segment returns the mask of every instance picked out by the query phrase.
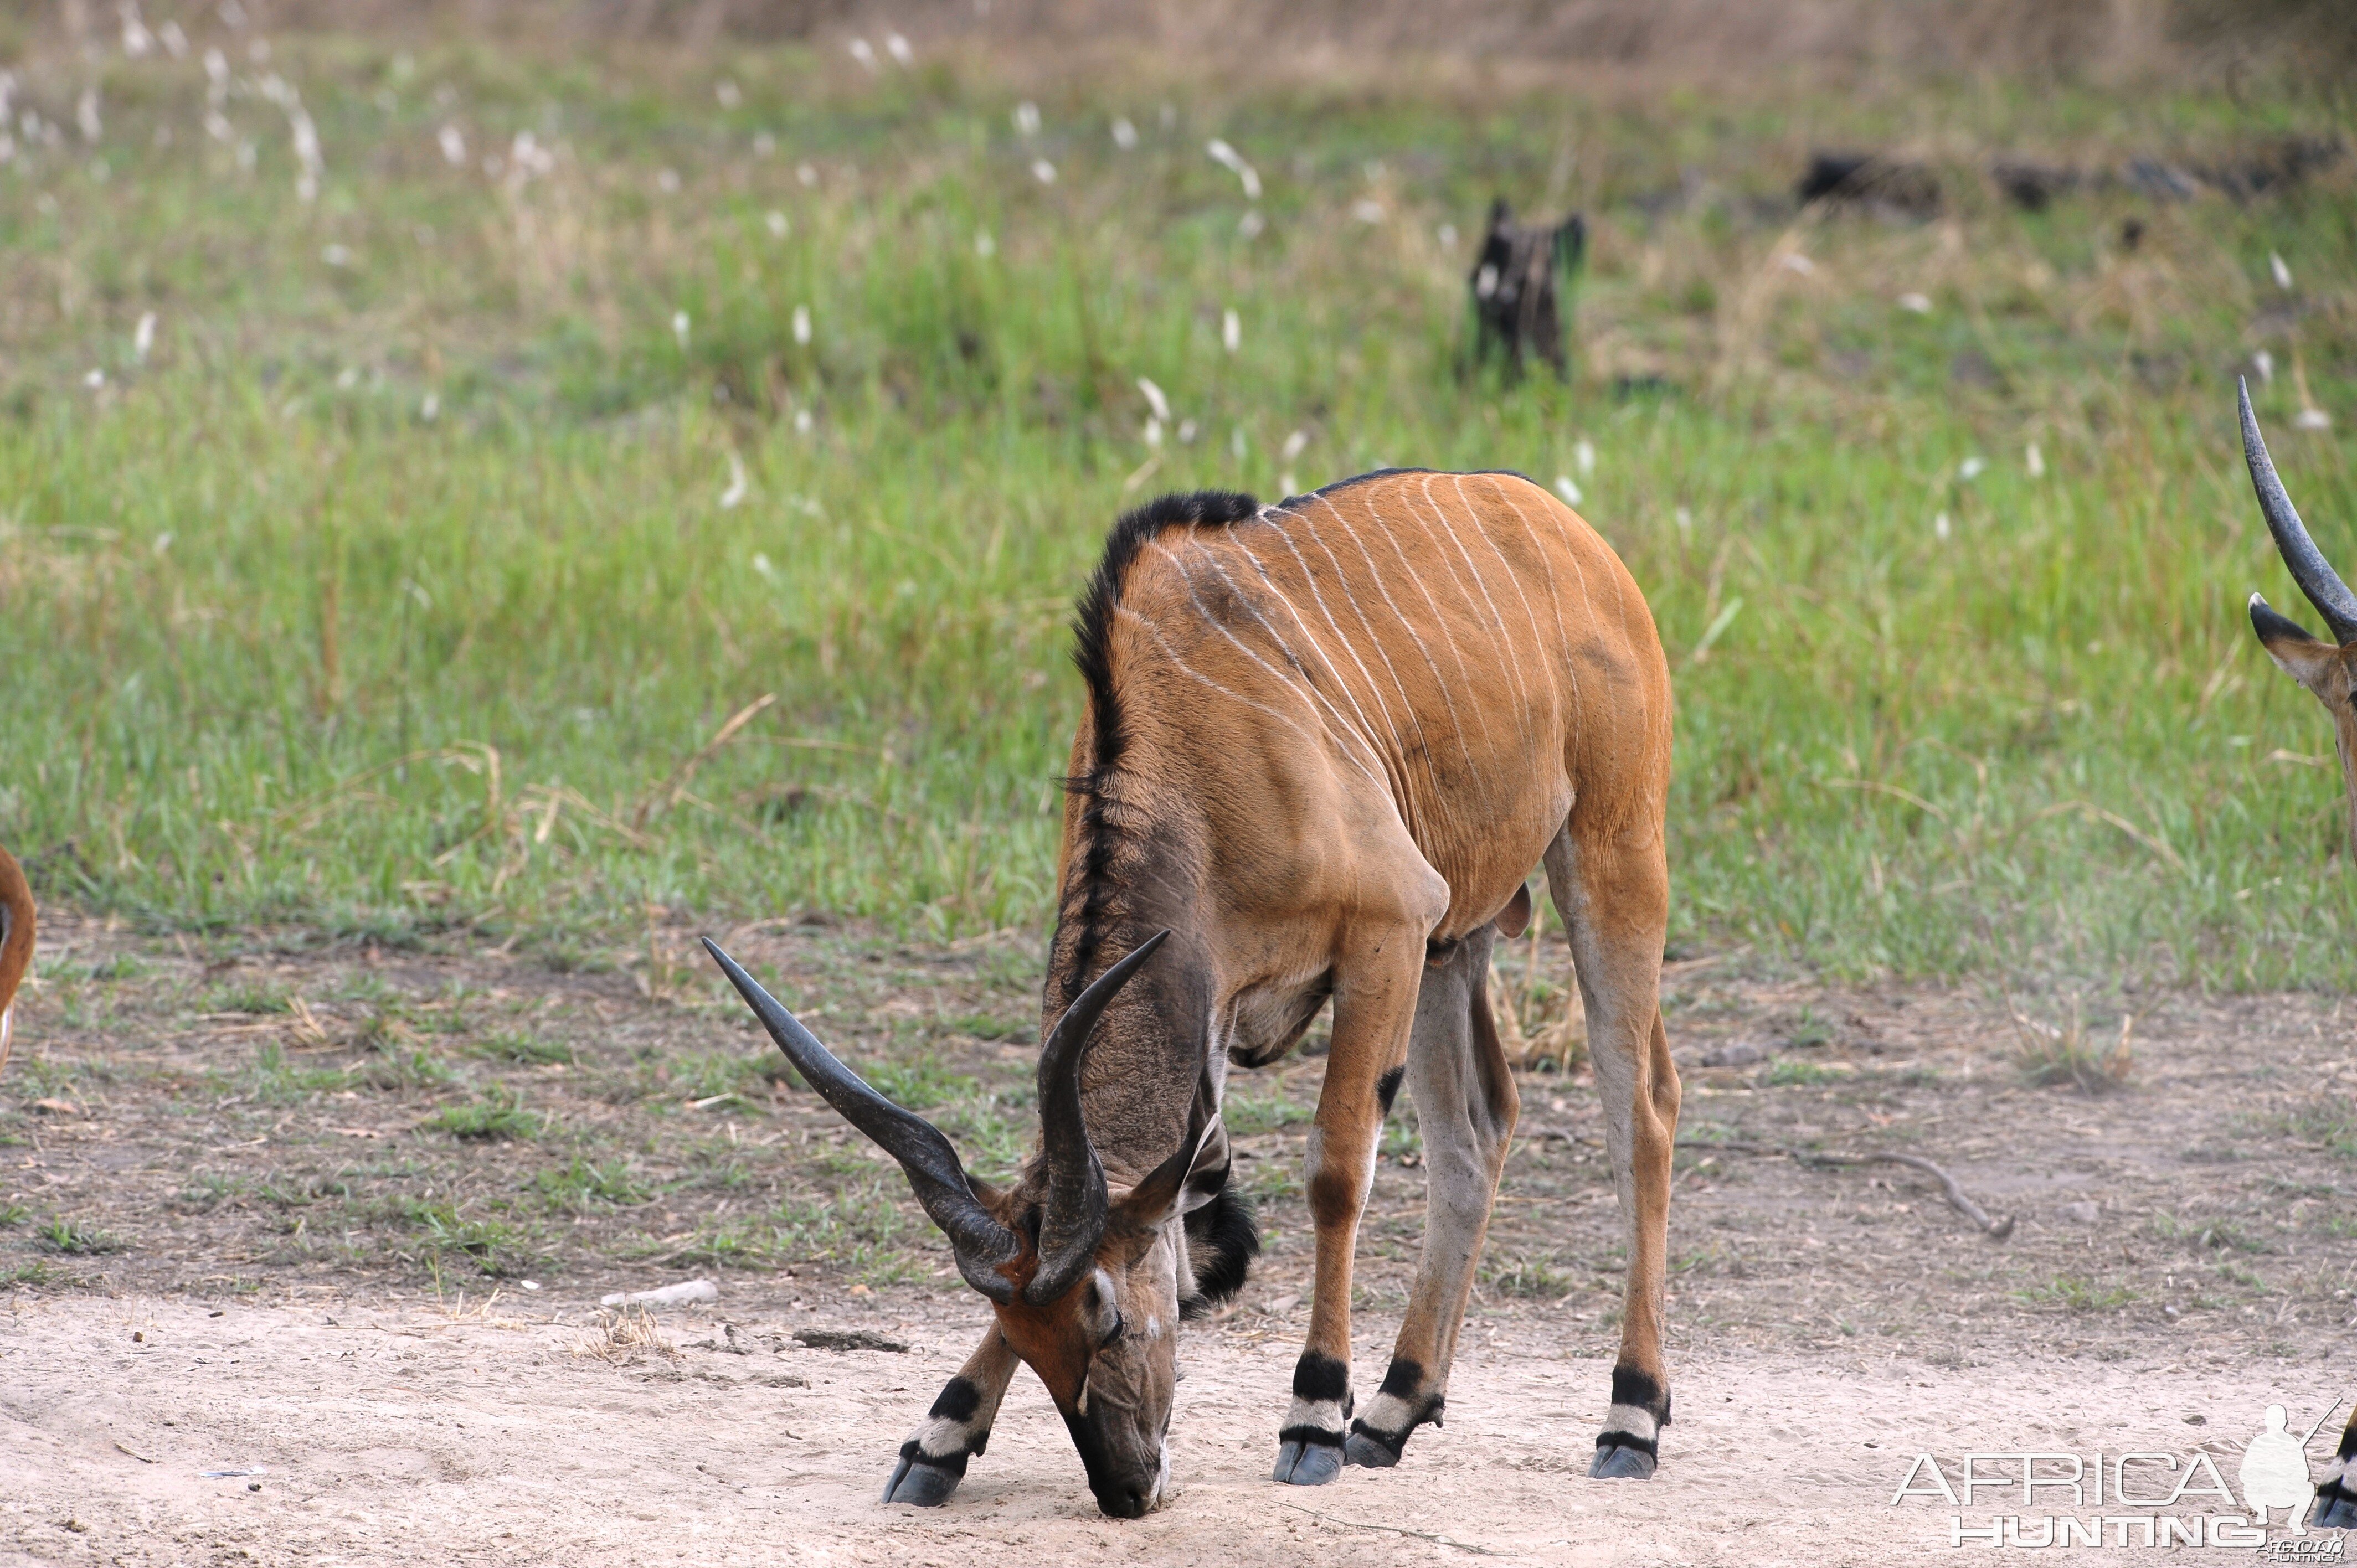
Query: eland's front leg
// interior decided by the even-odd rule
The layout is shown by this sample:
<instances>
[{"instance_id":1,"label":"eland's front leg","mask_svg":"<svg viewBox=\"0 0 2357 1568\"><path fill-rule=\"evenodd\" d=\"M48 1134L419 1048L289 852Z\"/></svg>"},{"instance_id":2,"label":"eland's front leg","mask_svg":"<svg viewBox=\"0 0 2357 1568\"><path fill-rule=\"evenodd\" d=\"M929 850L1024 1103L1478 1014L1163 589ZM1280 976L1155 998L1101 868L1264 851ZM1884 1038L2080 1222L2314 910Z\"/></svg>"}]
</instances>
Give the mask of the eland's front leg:
<instances>
[{"instance_id":1,"label":"eland's front leg","mask_svg":"<svg viewBox=\"0 0 2357 1568\"><path fill-rule=\"evenodd\" d=\"M1410 1434L1418 1424L1439 1423L1458 1334L1518 1110L1518 1095L1489 1010L1486 980L1496 929L1486 925L1433 959L1423 976L1406 1066L1426 1172L1427 1216L1421 1259L1392 1361L1380 1391L1351 1429L1345 1456L1351 1465L1384 1468L1397 1464Z\"/></svg>"},{"instance_id":2,"label":"eland's front leg","mask_svg":"<svg viewBox=\"0 0 2357 1568\"><path fill-rule=\"evenodd\" d=\"M1273 1479L1293 1485L1322 1485L1337 1477L1344 1462L1347 1425L1354 1409L1350 1380L1351 1277L1356 1235L1372 1179L1376 1142L1389 1097L1404 1064L1429 923L1420 922L1411 929L1391 926L1361 946L1357 963L1338 975L1333 1041L1308 1150L1307 1195L1316 1230L1315 1283L1308 1338L1296 1369L1293 1399L1283 1429Z\"/></svg>"},{"instance_id":3,"label":"eland's front leg","mask_svg":"<svg viewBox=\"0 0 2357 1568\"><path fill-rule=\"evenodd\" d=\"M944 1386L922 1423L904 1444L881 1500L926 1507L941 1506L950 1498L964 1476L969 1459L985 1453L994 1418L1019 1361L995 1324L962 1368Z\"/></svg>"}]
</instances>

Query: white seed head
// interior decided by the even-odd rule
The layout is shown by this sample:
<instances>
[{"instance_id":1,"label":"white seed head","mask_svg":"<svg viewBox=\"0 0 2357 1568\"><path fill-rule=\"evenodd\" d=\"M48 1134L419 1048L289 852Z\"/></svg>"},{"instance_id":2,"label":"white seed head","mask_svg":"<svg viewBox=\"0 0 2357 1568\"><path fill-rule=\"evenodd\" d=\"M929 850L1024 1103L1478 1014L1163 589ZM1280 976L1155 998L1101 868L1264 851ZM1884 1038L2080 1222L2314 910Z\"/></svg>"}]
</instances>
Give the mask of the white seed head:
<instances>
[{"instance_id":1,"label":"white seed head","mask_svg":"<svg viewBox=\"0 0 2357 1568\"><path fill-rule=\"evenodd\" d=\"M1111 125L1112 137L1117 148L1124 151L1135 150L1140 142L1138 133L1133 123L1125 117L1115 117Z\"/></svg>"},{"instance_id":2,"label":"white seed head","mask_svg":"<svg viewBox=\"0 0 2357 1568\"><path fill-rule=\"evenodd\" d=\"M1241 347L1241 322L1239 313L1231 307L1223 311L1222 326L1222 341L1226 351L1232 355L1238 353Z\"/></svg>"},{"instance_id":3,"label":"white seed head","mask_svg":"<svg viewBox=\"0 0 2357 1568\"><path fill-rule=\"evenodd\" d=\"M1584 497L1581 489L1568 474L1558 475L1555 482L1555 489L1567 505L1577 507L1582 503Z\"/></svg>"},{"instance_id":4,"label":"white seed head","mask_svg":"<svg viewBox=\"0 0 2357 1568\"><path fill-rule=\"evenodd\" d=\"M813 332L811 314L806 305L796 305L791 317L791 331L794 341L799 345L807 345L812 341Z\"/></svg>"}]
</instances>

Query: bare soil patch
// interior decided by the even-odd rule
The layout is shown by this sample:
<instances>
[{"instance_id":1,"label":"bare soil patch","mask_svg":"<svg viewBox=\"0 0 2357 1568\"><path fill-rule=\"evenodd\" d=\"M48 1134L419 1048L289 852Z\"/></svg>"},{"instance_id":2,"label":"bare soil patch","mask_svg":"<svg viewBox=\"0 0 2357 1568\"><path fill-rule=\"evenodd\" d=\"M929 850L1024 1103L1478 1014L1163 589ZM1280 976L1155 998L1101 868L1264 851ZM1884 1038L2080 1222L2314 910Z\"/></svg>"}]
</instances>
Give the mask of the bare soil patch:
<instances>
[{"instance_id":1,"label":"bare soil patch","mask_svg":"<svg viewBox=\"0 0 2357 1568\"><path fill-rule=\"evenodd\" d=\"M0 1105L0 1257L13 1310L0 1334L0 1547L39 1561L380 1560L429 1538L448 1560L989 1561L1082 1553L1221 1563L1328 1547L1372 1563L1469 1555L1395 1524L1532 1560L1721 1560L1883 1561L1913 1537L1893 1533L1886 1450L2058 1441L2183 1447L2189 1412L2235 1427L2270 1400L2319 1405L2357 1327L2357 1065L2341 1004L2316 997L2136 996L2128 1081L2103 1095L2026 1082L2004 1004L1975 992L1771 984L1707 959L1672 965L1668 996L1691 1139L1928 1155L2016 1230L1986 1240L1918 1173L1687 1149L1673 1208L1672 1347L1678 1418L1652 1487L1601 1488L1582 1476L1615 1339L1620 1248L1593 1091L1577 1074L1534 1073L1444 1430L1419 1434L1401 1472L1281 1497L1264 1479L1306 1308L1309 1251L1298 1155L1323 1062L1313 1054L1233 1081L1230 1109L1269 1250L1236 1307L1189 1334L1171 1507L1140 1525L1097 1520L1059 1423L1027 1379L952 1509L920 1518L873 1503L895 1448L984 1321L894 1172L787 1080L731 998L687 960L689 928L659 925L644 949L572 968L454 941L445 951L141 937L61 911L51 918ZM734 946L862 1070L942 1121L985 1172L1009 1167L1028 1139L1038 958L1014 940L926 950L839 929L740 930ZM1360 1375L1381 1365L1416 1253L1422 1184L1411 1115L1394 1118L1361 1243ZM662 1347L595 1356L598 1295L696 1275L721 1282L718 1305L662 1321ZM806 1327L881 1330L912 1351L819 1350L792 1338ZM2109 1048L2122 999L2084 1003L2087 1037ZM263 1491L195 1472L261 1464ZM2067 998L2023 1004L2061 1022Z\"/></svg>"}]
</instances>

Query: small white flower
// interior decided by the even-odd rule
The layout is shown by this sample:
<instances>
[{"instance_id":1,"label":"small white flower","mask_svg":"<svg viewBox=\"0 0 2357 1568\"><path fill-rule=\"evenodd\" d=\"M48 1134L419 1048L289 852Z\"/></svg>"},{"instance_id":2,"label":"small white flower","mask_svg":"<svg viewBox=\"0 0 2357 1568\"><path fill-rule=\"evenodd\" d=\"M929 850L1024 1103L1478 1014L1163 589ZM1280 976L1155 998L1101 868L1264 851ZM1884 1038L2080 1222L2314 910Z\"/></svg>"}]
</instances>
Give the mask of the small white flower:
<instances>
[{"instance_id":1,"label":"small white flower","mask_svg":"<svg viewBox=\"0 0 2357 1568\"><path fill-rule=\"evenodd\" d=\"M848 51L856 62L872 73L880 70L879 63L872 47L866 38L856 37L849 41Z\"/></svg>"},{"instance_id":2,"label":"small white flower","mask_svg":"<svg viewBox=\"0 0 2357 1568\"><path fill-rule=\"evenodd\" d=\"M1265 221L1261 212L1256 208L1248 210L1238 222L1238 234L1243 239L1249 241L1257 237L1265 229Z\"/></svg>"},{"instance_id":3,"label":"small white flower","mask_svg":"<svg viewBox=\"0 0 2357 1568\"><path fill-rule=\"evenodd\" d=\"M1589 440L1583 438L1577 442L1574 450L1575 464L1582 477L1593 477L1596 466L1596 449Z\"/></svg>"},{"instance_id":4,"label":"small white flower","mask_svg":"<svg viewBox=\"0 0 2357 1568\"><path fill-rule=\"evenodd\" d=\"M765 579L774 582L777 575L775 567L764 553L755 552L751 557L750 564L757 574Z\"/></svg>"},{"instance_id":5,"label":"small white flower","mask_svg":"<svg viewBox=\"0 0 2357 1568\"><path fill-rule=\"evenodd\" d=\"M204 53L202 63L211 90L225 92L231 81L231 69L224 54L218 47L210 47Z\"/></svg>"},{"instance_id":6,"label":"small white flower","mask_svg":"<svg viewBox=\"0 0 2357 1568\"><path fill-rule=\"evenodd\" d=\"M741 105L742 96L739 87L733 80L724 77L715 83L715 97L722 108L734 109Z\"/></svg>"},{"instance_id":7,"label":"small white flower","mask_svg":"<svg viewBox=\"0 0 2357 1568\"><path fill-rule=\"evenodd\" d=\"M1932 301L1923 294L1910 292L1899 296L1896 302L1900 308L1917 314L1929 315L1932 308Z\"/></svg>"},{"instance_id":8,"label":"small white flower","mask_svg":"<svg viewBox=\"0 0 2357 1568\"><path fill-rule=\"evenodd\" d=\"M217 141L226 143L231 140L234 133L231 124L216 110L209 110L204 117L203 125L208 134Z\"/></svg>"},{"instance_id":9,"label":"small white flower","mask_svg":"<svg viewBox=\"0 0 2357 1568\"><path fill-rule=\"evenodd\" d=\"M797 305L794 308L791 318L791 330L794 341L799 345L808 345L812 340L813 332L811 314L806 305Z\"/></svg>"},{"instance_id":10,"label":"small white flower","mask_svg":"<svg viewBox=\"0 0 2357 1568\"><path fill-rule=\"evenodd\" d=\"M85 88L77 101L76 111L77 124L84 141L95 144L102 135L102 126L100 115L98 90L94 86Z\"/></svg>"},{"instance_id":11,"label":"small white flower","mask_svg":"<svg viewBox=\"0 0 2357 1568\"><path fill-rule=\"evenodd\" d=\"M666 166L658 171L657 184L660 190L666 195L675 194L681 189L681 177L675 169Z\"/></svg>"},{"instance_id":12,"label":"small white flower","mask_svg":"<svg viewBox=\"0 0 2357 1568\"><path fill-rule=\"evenodd\" d=\"M143 58L155 48L155 38L142 20L135 0L124 0L120 8L123 48L127 58L137 59Z\"/></svg>"},{"instance_id":13,"label":"small white flower","mask_svg":"<svg viewBox=\"0 0 2357 1568\"><path fill-rule=\"evenodd\" d=\"M974 250L977 256L985 260L995 255L996 247L995 238L986 228L977 231L974 241Z\"/></svg>"},{"instance_id":14,"label":"small white flower","mask_svg":"<svg viewBox=\"0 0 2357 1568\"><path fill-rule=\"evenodd\" d=\"M1139 134L1134 124L1125 117L1116 116L1112 123L1111 134L1116 147L1124 151L1135 150L1139 143Z\"/></svg>"},{"instance_id":15,"label":"small white flower","mask_svg":"<svg viewBox=\"0 0 2357 1568\"><path fill-rule=\"evenodd\" d=\"M2274 360L2270 350L2262 349L2254 352L2251 361L2262 379L2263 385L2271 383L2274 371Z\"/></svg>"},{"instance_id":16,"label":"small white flower","mask_svg":"<svg viewBox=\"0 0 2357 1568\"><path fill-rule=\"evenodd\" d=\"M684 353L690 343L691 319L688 312L683 309L677 309L672 317L672 328L679 349Z\"/></svg>"},{"instance_id":17,"label":"small white flower","mask_svg":"<svg viewBox=\"0 0 2357 1568\"><path fill-rule=\"evenodd\" d=\"M437 392L429 391L423 396L419 408L419 416L422 422L432 423L437 419L439 409L439 401Z\"/></svg>"},{"instance_id":18,"label":"small white flower","mask_svg":"<svg viewBox=\"0 0 2357 1568\"><path fill-rule=\"evenodd\" d=\"M1221 138L1213 138L1206 145L1207 155L1238 176L1247 200L1257 201L1262 197L1262 185L1256 170L1229 144Z\"/></svg>"},{"instance_id":19,"label":"small white flower","mask_svg":"<svg viewBox=\"0 0 2357 1568\"><path fill-rule=\"evenodd\" d=\"M463 134L456 124L445 123L436 133L436 141L446 162L452 166L463 166L466 162L466 145Z\"/></svg>"},{"instance_id":20,"label":"small white flower","mask_svg":"<svg viewBox=\"0 0 2357 1568\"><path fill-rule=\"evenodd\" d=\"M1567 505L1577 507L1582 503L1584 497L1580 488L1568 474L1558 475L1555 482L1555 489Z\"/></svg>"},{"instance_id":21,"label":"small white flower","mask_svg":"<svg viewBox=\"0 0 2357 1568\"><path fill-rule=\"evenodd\" d=\"M1971 482L1986 470L1987 462L1982 457L1976 455L1968 456L1960 463L1958 476L1960 482Z\"/></svg>"},{"instance_id":22,"label":"small white flower","mask_svg":"<svg viewBox=\"0 0 2357 1568\"><path fill-rule=\"evenodd\" d=\"M1787 270L1802 275L1812 275L1816 269L1815 264L1808 256L1796 252L1783 253L1780 263Z\"/></svg>"},{"instance_id":23,"label":"small white flower","mask_svg":"<svg viewBox=\"0 0 2357 1568\"><path fill-rule=\"evenodd\" d=\"M752 140L752 148L756 156L765 158L774 156L777 149L777 138L770 132L765 130L756 133Z\"/></svg>"},{"instance_id":24,"label":"small white flower","mask_svg":"<svg viewBox=\"0 0 2357 1568\"><path fill-rule=\"evenodd\" d=\"M749 487L745 468L740 457L735 451L726 454L730 477L727 486L718 499L718 504L722 510L732 510L746 499Z\"/></svg>"},{"instance_id":25,"label":"small white flower","mask_svg":"<svg viewBox=\"0 0 2357 1568\"><path fill-rule=\"evenodd\" d=\"M1232 355L1239 353L1241 346L1241 322L1239 313L1231 307L1223 311L1222 325L1222 340L1226 352Z\"/></svg>"},{"instance_id":26,"label":"small white flower","mask_svg":"<svg viewBox=\"0 0 2357 1568\"><path fill-rule=\"evenodd\" d=\"M909 39L896 31L888 32L886 42L887 51L895 61L903 68L912 67L914 62L914 52Z\"/></svg>"},{"instance_id":27,"label":"small white flower","mask_svg":"<svg viewBox=\"0 0 2357 1568\"><path fill-rule=\"evenodd\" d=\"M785 214L781 210L772 209L765 215L765 224L770 235L775 239L783 240L790 233L790 223Z\"/></svg>"},{"instance_id":28,"label":"small white flower","mask_svg":"<svg viewBox=\"0 0 2357 1568\"><path fill-rule=\"evenodd\" d=\"M1164 432L1161 420L1150 417L1143 425L1142 435L1146 446L1150 448L1158 448L1162 443Z\"/></svg>"},{"instance_id":29,"label":"small white flower","mask_svg":"<svg viewBox=\"0 0 2357 1568\"><path fill-rule=\"evenodd\" d=\"M156 314L151 310L143 313L136 325L134 340L134 356L136 362L145 363L153 348L157 322Z\"/></svg>"},{"instance_id":30,"label":"small white flower","mask_svg":"<svg viewBox=\"0 0 2357 1568\"><path fill-rule=\"evenodd\" d=\"M1951 534L1951 521L1948 513L1944 510L1936 514L1933 522L1933 531L1937 539L1943 542L1949 539Z\"/></svg>"},{"instance_id":31,"label":"small white flower","mask_svg":"<svg viewBox=\"0 0 2357 1568\"><path fill-rule=\"evenodd\" d=\"M1057 177L1057 171L1052 163L1044 158L1034 159L1030 166L1030 171L1035 178L1042 185L1052 185Z\"/></svg>"},{"instance_id":32,"label":"small white flower","mask_svg":"<svg viewBox=\"0 0 2357 1568\"><path fill-rule=\"evenodd\" d=\"M1038 134L1041 126L1040 111L1036 103L1027 100L1017 103L1013 113L1013 124L1018 134L1028 138Z\"/></svg>"},{"instance_id":33,"label":"small white flower","mask_svg":"<svg viewBox=\"0 0 2357 1568\"><path fill-rule=\"evenodd\" d=\"M152 553L160 557L169 550L174 541L175 535L167 531L157 535L151 546Z\"/></svg>"},{"instance_id":34,"label":"small white flower","mask_svg":"<svg viewBox=\"0 0 2357 1568\"><path fill-rule=\"evenodd\" d=\"M807 435L813 432L814 421L808 409L798 409L795 413L793 424L797 434Z\"/></svg>"},{"instance_id":35,"label":"small white flower","mask_svg":"<svg viewBox=\"0 0 2357 1568\"><path fill-rule=\"evenodd\" d=\"M1351 214L1358 221L1369 225L1380 224L1385 217L1385 209L1380 201L1371 199L1361 199L1352 203Z\"/></svg>"},{"instance_id":36,"label":"small white flower","mask_svg":"<svg viewBox=\"0 0 2357 1568\"><path fill-rule=\"evenodd\" d=\"M1692 532L1694 519L1690 508L1680 506L1674 509L1674 519L1676 526L1683 532Z\"/></svg>"},{"instance_id":37,"label":"small white flower","mask_svg":"<svg viewBox=\"0 0 2357 1568\"><path fill-rule=\"evenodd\" d=\"M320 256L322 263L330 267L342 268L351 266L354 253L346 246L340 243L330 243L323 248Z\"/></svg>"},{"instance_id":38,"label":"small white flower","mask_svg":"<svg viewBox=\"0 0 2357 1568\"><path fill-rule=\"evenodd\" d=\"M1282 473L1279 478L1279 489L1286 496L1291 496L1298 493L1298 482L1296 475L1289 470Z\"/></svg>"},{"instance_id":39,"label":"small white flower","mask_svg":"<svg viewBox=\"0 0 2357 1568\"><path fill-rule=\"evenodd\" d=\"M340 390L350 390L358 385L361 376L360 367L348 365L338 375L335 384Z\"/></svg>"},{"instance_id":40,"label":"small white flower","mask_svg":"<svg viewBox=\"0 0 2357 1568\"><path fill-rule=\"evenodd\" d=\"M1288 435L1281 447L1281 461L1289 466L1298 456L1308 445L1309 437L1306 430L1297 429Z\"/></svg>"},{"instance_id":41,"label":"small white flower","mask_svg":"<svg viewBox=\"0 0 2357 1568\"><path fill-rule=\"evenodd\" d=\"M1162 422L1170 419L1170 409L1165 393L1153 380L1142 377L1135 381L1138 389L1146 401L1155 417Z\"/></svg>"},{"instance_id":42,"label":"small white flower","mask_svg":"<svg viewBox=\"0 0 2357 1568\"><path fill-rule=\"evenodd\" d=\"M799 182L806 188L815 188L819 183L819 174L813 165L806 161L797 164L796 176Z\"/></svg>"},{"instance_id":43,"label":"small white flower","mask_svg":"<svg viewBox=\"0 0 2357 1568\"><path fill-rule=\"evenodd\" d=\"M2270 251L2269 266L2275 282L2280 289L2288 292L2294 285L2292 274L2287 263L2278 252Z\"/></svg>"},{"instance_id":44,"label":"small white flower","mask_svg":"<svg viewBox=\"0 0 2357 1568\"><path fill-rule=\"evenodd\" d=\"M157 30L157 35L170 57L176 59L186 58L189 45L185 32L176 20L167 20Z\"/></svg>"},{"instance_id":45,"label":"small white flower","mask_svg":"<svg viewBox=\"0 0 2357 1568\"><path fill-rule=\"evenodd\" d=\"M94 391L103 388L106 382L105 373L102 369L93 368L87 372L83 378L83 383L86 388Z\"/></svg>"},{"instance_id":46,"label":"small white flower","mask_svg":"<svg viewBox=\"0 0 2357 1568\"><path fill-rule=\"evenodd\" d=\"M1454 223L1445 222L1438 226L1435 235L1438 243L1445 249L1453 249L1458 239L1458 232Z\"/></svg>"},{"instance_id":47,"label":"small white flower","mask_svg":"<svg viewBox=\"0 0 2357 1568\"><path fill-rule=\"evenodd\" d=\"M1199 425L1193 418L1181 420L1177 430L1177 437L1181 445L1191 445L1199 433Z\"/></svg>"},{"instance_id":48,"label":"small white flower","mask_svg":"<svg viewBox=\"0 0 2357 1568\"><path fill-rule=\"evenodd\" d=\"M2035 479L2044 478L2046 466L2040 445L2033 441L2027 445L2024 455L2025 469L2029 478Z\"/></svg>"},{"instance_id":49,"label":"small white flower","mask_svg":"<svg viewBox=\"0 0 2357 1568\"><path fill-rule=\"evenodd\" d=\"M2332 423L2330 414L2321 408L2311 405L2302 408L2295 416L2293 422L2296 428L2305 431L2319 432L2329 430Z\"/></svg>"}]
</instances>

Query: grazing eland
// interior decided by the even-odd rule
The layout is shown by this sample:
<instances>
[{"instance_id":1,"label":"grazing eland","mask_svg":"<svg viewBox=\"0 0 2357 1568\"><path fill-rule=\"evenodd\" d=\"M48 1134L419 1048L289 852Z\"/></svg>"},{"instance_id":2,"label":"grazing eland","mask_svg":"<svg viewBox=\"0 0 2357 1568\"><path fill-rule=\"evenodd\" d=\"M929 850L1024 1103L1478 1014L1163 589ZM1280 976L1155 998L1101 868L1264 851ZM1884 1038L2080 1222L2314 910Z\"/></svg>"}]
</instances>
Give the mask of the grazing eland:
<instances>
[{"instance_id":1,"label":"grazing eland","mask_svg":"<svg viewBox=\"0 0 2357 1568\"><path fill-rule=\"evenodd\" d=\"M1662 1349L1667 1212L1680 1091L1657 1001L1669 897L1663 825L1672 737L1669 674L1648 606L1622 563L1584 520L1520 475L1383 470L1267 507L1223 491L1165 498L1120 519L1079 608L1076 656L1087 698L1071 753L1059 869L1060 905L1043 993L1039 1149L1008 1187L974 1178L940 1132L861 1082L716 946L712 951L797 1069L841 1113L896 1157L996 1320L901 1450L885 1499L939 1505L981 1454L1018 1361L1038 1372L1064 1418L1105 1513L1135 1518L1165 1496L1178 1323L1238 1288L1259 1245L1218 1113L1229 1070L1280 1059L1330 1001L1332 1040L1308 1150L1307 1197L1316 1232L1314 1300L1273 1467L1277 1482L1322 1484L1346 1465L1395 1466L1417 1426L1440 1423L1458 1332L1519 1104L1485 993L1492 941L1528 920L1527 880L1540 863L1569 934L1629 1250L1620 1344L1591 1476L1650 1477L1671 1403ZM1404 1081L1412 1092L1428 1173L1426 1242L1387 1372L1362 1407L1351 1389L1351 1274L1382 1123Z\"/></svg>"}]
</instances>

